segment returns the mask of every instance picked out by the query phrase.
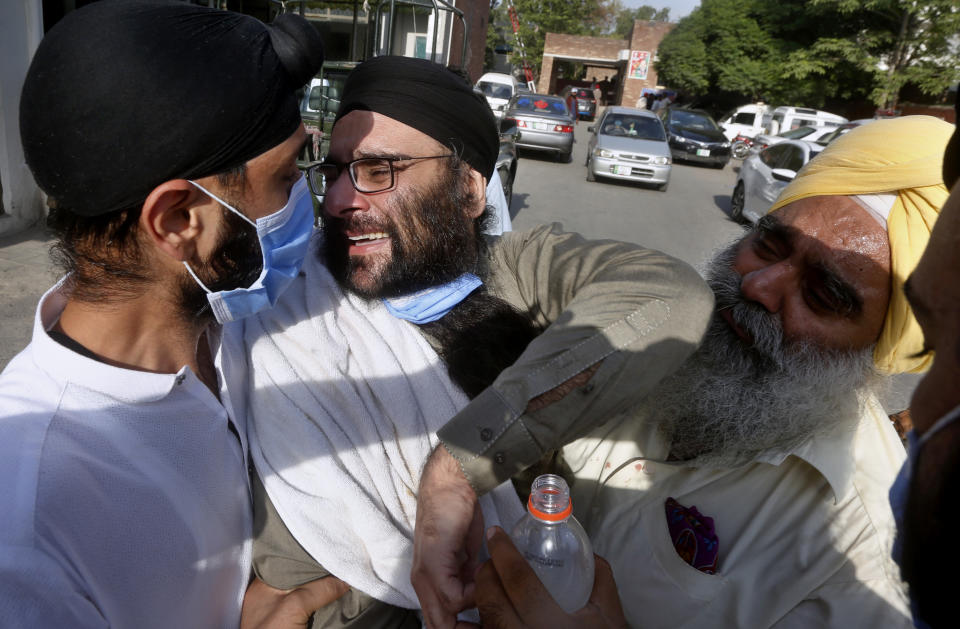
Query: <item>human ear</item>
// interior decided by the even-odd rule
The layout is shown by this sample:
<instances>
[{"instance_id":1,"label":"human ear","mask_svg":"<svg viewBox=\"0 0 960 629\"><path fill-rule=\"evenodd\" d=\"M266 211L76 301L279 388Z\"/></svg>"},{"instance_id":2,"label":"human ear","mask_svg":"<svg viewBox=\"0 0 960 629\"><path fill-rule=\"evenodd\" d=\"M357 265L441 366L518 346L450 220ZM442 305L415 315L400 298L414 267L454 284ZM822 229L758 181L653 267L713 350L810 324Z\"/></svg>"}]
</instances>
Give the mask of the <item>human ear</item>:
<instances>
[{"instance_id":1,"label":"human ear","mask_svg":"<svg viewBox=\"0 0 960 629\"><path fill-rule=\"evenodd\" d=\"M481 215L485 208L486 180L477 170L470 168L468 175L468 180L467 184L472 198L476 200L473 206L467 209L468 218L475 219Z\"/></svg>"},{"instance_id":2,"label":"human ear","mask_svg":"<svg viewBox=\"0 0 960 629\"><path fill-rule=\"evenodd\" d=\"M188 181L181 179L165 182L154 189L147 198L141 211L140 226L145 238L166 255L178 262L190 259L196 255L199 241L205 229L211 229L205 213L201 211L204 207L215 203Z\"/></svg>"}]
</instances>

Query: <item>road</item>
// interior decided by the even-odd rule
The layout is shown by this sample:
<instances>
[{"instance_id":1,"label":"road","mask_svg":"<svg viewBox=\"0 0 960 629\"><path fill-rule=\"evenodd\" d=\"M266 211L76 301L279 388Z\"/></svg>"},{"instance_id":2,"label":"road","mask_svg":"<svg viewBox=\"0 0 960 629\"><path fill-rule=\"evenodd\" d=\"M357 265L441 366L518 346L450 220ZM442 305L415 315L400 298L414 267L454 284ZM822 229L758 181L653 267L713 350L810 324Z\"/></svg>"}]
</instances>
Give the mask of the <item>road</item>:
<instances>
[{"instance_id":1,"label":"road","mask_svg":"<svg viewBox=\"0 0 960 629\"><path fill-rule=\"evenodd\" d=\"M547 222L558 221L569 231L575 231L591 238L609 238L634 242L666 252L700 269L714 252L741 236L745 228L729 218L729 203L740 162L733 160L722 170L697 165L674 164L667 192L661 192L651 187L611 180L585 181L585 161L589 122L579 121L576 128L573 160L566 164L559 163L547 154L526 151L521 154L511 207L514 229L523 229ZM888 391L880 396L889 412L895 412L908 407L910 395L919 377L914 375L895 376Z\"/></svg>"},{"instance_id":2,"label":"road","mask_svg":"<svg viewBox=\"0 0 960 629\"><path fill-rule=\"evenodd\" d=\"M547 154L525 151L521 156L511 209L516 230L547 222L560 221L567 230L578 232L592 238L611 238L639 243L665 252L698 266L717 248L734 240L743 233L743 228L728 217L730 196L736 177L735 167L740 163L731 161L723 170L686 164L674 164L668 190L663 192L636 184L598 178L597 182L587 182L585 163L589 123L581 120L576 126L573 159L569 164L558 163Z\"/></svg>"}]
</instances>

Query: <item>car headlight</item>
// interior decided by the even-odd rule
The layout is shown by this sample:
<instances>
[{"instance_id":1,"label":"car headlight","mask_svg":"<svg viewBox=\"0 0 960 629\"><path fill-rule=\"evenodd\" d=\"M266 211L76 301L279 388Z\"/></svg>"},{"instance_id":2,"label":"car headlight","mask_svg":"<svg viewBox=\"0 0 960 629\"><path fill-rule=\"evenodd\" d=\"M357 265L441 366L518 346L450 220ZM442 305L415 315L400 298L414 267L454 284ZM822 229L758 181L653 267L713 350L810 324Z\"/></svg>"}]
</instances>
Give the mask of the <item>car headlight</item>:
<instances>
[{"instance_id":1,"label":"car headlight","mask_svg":"<svg viewBox=\"0 0 960 629\"><path fill-rule=\"evenodd\" d=\"M729 142L725 142L721 144L722 149L723 148L729 148L731 147L731 143Z\"/></svg>"},{"instance_id":2,"label":"car headlight","mask_svg":"<svg viewBox=\"0 0 960 629\"><path fill-rule=\"evenodd\" d=\"M603 158L614 158L615 154L611 151L604 149L599 149L596 153L597 156Z\"/></svg>"},{"instance_id":3,"label":"car headlight","mask_svg":"<svg viewBox=\"0 0 960 629\"><path fill-rule=\"evenodd\" d=\"M653 159L653 163L657 165L665 165L670 163L670 158L665 156L658 156Z\"/></svg>"}]
</instances>

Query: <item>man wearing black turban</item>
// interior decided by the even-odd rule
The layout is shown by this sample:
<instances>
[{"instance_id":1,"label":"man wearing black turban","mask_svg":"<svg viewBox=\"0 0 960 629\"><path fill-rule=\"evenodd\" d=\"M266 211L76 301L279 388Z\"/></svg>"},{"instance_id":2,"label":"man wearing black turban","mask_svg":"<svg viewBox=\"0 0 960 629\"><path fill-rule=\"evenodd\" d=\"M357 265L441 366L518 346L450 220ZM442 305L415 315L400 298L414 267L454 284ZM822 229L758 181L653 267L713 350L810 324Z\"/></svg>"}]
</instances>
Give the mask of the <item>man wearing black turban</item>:
<instances>
[{"instance_id":1,"label":"man wearing black turban","mask_svg":"<svg viewBox=\"0 0 960 629\"><path fill-rule=\"evenodd\" d=\"M254 568L259 577L277 588L291 588L330 573L350 584L351 592L314 616L313 627L419 627L421 606L428 626L452 626L455 613L472 605L470 593L480 529L469 526L471 514L509 527L523 509L508 478L638 399L692 351L709 318L712 297L697 273L680 261L627 243L589 241L554 226L484 238L485 187L494 169L499 144L494 118L484 99L457 73L425 60L386 56L362 62L347 79L325 162L307 170L313 191L323 198L323 227L299 277L276 306L245 321L241 349L231 328L223 343L246 354L249 382L244 385L251 454L256 467ZM432 514L436 536L414 549L414 528L421 532L421 513ZM470 541L466 553L458 554L459 543ZM447 591L435 589L437 574ZM450 522L462 534L452 539Z\"/></svg>"},{"instance_id":2,"label":"man wearing black turban","mask_svg":"<svg viewBox=\"0 0 960 629\"><path fill-rule=\"evenodd\" d=\"M301 177L295 162L304 137L295 92L323 63L322 42L303 18L283 14L270 26L249 17L170 0L102 0L70 13L48 33L36 52L22 89L20 127L27 164L50 201L49 224L56 238L55 251L66 275L39 302L32 342L0 375L0 467L6 480L0 494L0 627L237 627L250 575L252 522L243 418L233 413L213 366L217 334L210 322L244 316L243 306L262 307L265 289L279 286L276 224L295 225L306 243L312 226L312 205L293 196ZM339 591L336 585L326 597L320 588L282 598L305 623L308 612L300 604L320 605Z\"/></svg>"}]
</instances>

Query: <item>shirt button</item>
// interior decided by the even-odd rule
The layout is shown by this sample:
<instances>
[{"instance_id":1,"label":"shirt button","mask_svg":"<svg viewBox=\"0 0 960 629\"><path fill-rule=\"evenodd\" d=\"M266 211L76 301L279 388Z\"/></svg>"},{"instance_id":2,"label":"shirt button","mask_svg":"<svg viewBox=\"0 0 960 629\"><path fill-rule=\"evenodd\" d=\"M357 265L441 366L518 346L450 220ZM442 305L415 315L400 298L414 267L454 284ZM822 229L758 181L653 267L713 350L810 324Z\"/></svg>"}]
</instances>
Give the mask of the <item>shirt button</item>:
<instances>
[{"instance_id":1,"label":"shirt button","mask_svg":"<svg viewBox=\"0 0 960 629\"><path fill-rule=\"evenodd\" d=\"M493 431L488 428L483 428L480 432L480 438L484 441L490 441L493 436Z\"/></svg>"},{"instance_id":2,"label":"shirt button","mask_svg":"<svg viewBox=\"0 0 960 629\"><path fill-rule=\"evenodd\" d=\"M504 454L502 453L496 453L494 457L494 460L497 464L502 465L505 463L506 458Z\"/></svg>"},{"instance_id":3,"label":"shirt button","mask_svg":"<svg viewBox=\"0 0 960 629\"><path fill-rule=\"evenodd\" d=\"M175 384L178 385L182 385L185 379L185 374L181 374L176 376L175 380Z\"/></svg>"}]
</instances>

